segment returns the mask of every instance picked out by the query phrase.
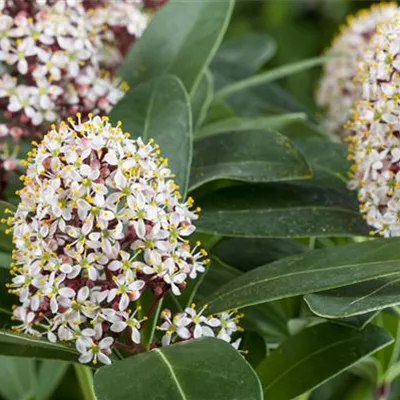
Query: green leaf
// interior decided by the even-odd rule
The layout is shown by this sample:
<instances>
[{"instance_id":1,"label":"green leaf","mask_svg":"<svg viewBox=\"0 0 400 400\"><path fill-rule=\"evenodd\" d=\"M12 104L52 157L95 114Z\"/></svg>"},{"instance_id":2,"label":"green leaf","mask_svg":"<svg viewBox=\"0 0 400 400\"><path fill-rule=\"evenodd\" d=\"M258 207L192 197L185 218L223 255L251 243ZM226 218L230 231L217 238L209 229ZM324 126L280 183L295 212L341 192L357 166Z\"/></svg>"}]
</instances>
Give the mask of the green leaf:
<instances>
[{"instance_id":1,"label":"green leaf","mask_svg":"<svg viewBox=\"0 0 400 400\"><path fill-rule=\"evenodd\" d=\"M247 74L249 75L255 72L275 54L277 48L276 43L272 37L266 34L248 33L247 34L227 40L222 44L212 62L212 69L221 71L224 70L231 78L235 79L240 78Z\"/></svg>"},{"instance_id":2,"label":"green leaf","mask_svg":"<svg viewBox=\"0 0 400 400\"><path fill-rule=\"evenodd\" d=\"M57 388L61 381L69 366L69 364L65 362L53 361L45 360L47 361L42 362L38 370L38 384L36 398L42 400L46 400L50 399L53 393Z\"/></svg>"},{"instance_id":3,"label":"green leaf","mask_svg":"<svg viewBox=\"0 0 400 400\"><path fill-rule=\"evenodd\" d=\"M249 182L269 182L284 181L311 178L312 172L307 162L290 141L278 133L262 131L243 131L219 134L204 138L195 141L190 183L190 191L204 184L215 180L226 179Z\"/></svg>"},{"instance_id":4,"label":"green leaf","mask_svg":"<svg viewBox=\"0 0 400 400\"><path fill-rule=\"evenodd\" d=\"M257 371L262 384L265 399L284 400L292 399L316 387L350 367L363 358L390 344L393 340L386 331L373 325L369 325L362 331L355 330L326 323L309 328L287 340L261 364L257 367Z\"/></svg>"},{"instance_id":5,"label":"green leaf","mask_svg":"<svg viewBox=\"0 0 400 400\"><path fill-rule=\"evenodd\" d=\"M37 338L24 334L19 334L2 329L0 329L0 354L5 355L21 357L25 357L43 359L49 359L67 361L77 362L79 354L73 347L58 343L51 343L45 339Z\"/></svg>"},{"instance_id":6,"label":"green leaf","mask_svg":"<svg viewBox=\"0 0 400 400\"><path fill-rule=\"evenodd\" d=\"M313 184L325 187L330 187L345 188L347 181L347 175L350 169L350 163L347 159L347 146L343 143L334 143L322 137L310 137L306 138L301 137L293 139L293 143L302 151L311 164L313 169ZM290 127L286 131L290 131Z\"/></svg>"},{"instance_id":7,"label":"green leaf","mask_svg":"<svg viewBox=\"0 0 400 400\"><path fill-rule=\"evenodd\" d=\"M168 158L170 168L177 176L176 181L179 186L184 197L187 189L192 152L192 135L190 101L182 83L175 76L164 76L138 86L127 94L113 109L110 114L111 120L116 122L121 119L125 131L129 131L136 137L141 137L146 142L152 137L160 147L162 156Z\"/></svg>"},{"instance_id":8,"label":"green leaf","mask_svg":"<svg viewBox=\"0 0 400 400\"><path fill-rule=\"evenodd\" d=\"M308 248L298 242L293 240L275 239L262 239L240 238L224 238L211 250L212 254L217 256L223 262L243 271L247 271L256 267L293 255L303 253Z\"/></svg>"},{"instance_id":9,"label":"green leaf","mask_svg":"<svg viewBox=\"0 0 400 400\"><path fill-rule=\"evenodd\" d=\"M35 360L30 360L0 356L0 396L6 400L21 400L30 398L34 395L34 391L36 382L35 369Z\"/></svg>"},{"instance_id":10,"label":"green leaf","mask_svg":"<svg viewBox=\"0 0 400 400\"><path fill-rule=\"evenodd\" d=\"M274 116L251 118L247 118L235 117L221 120L203 127L200 132L198 132L197 136L202 137L227 132L251 130L276 130L292 124L293 122L306 119L306 114L302 113L290 113Z\"/></svg>"},{"instance_id":11,"label":"green leaf","mask_svg":"<svg viewBox=\"0 0 400 400\"><path fill-rule=\"evenodd\" d=\"M273 183L262 185L238 185L217 190L197 200L203 211L197 223L198 232L217 234L225 236L262 238L289 238L313 236L323 237L330 236L341 236L364 235L368 234L368 228L359 213L355 198L346 190L340 190L300 184Z\"/></svg>"},{"instance_id":12,"label":"green leaf","mask_svg":"<svg viewBox=\"0 0 400 400\"><path fill-rule=\"evenodd\" d=\"M396 277L382 278L356 284L335 289L314 294L307 295L305 299L312 312L320 316L328 318L338 318L358 315L400 304L400 278Z\"/></svg>"},{"instance_id":13,"label":"green leaf","mask_svg":"<svg viewBox=\"0 0 400 400\"><path fill-rule=\"evenodd\" d=\"M99 400L153 399L162 400L205 400L238 399L255 400L262 399L261 388L255 373L241 355L230 345L218 339L205 338L149 351L102 368L95 374L94 383L96 395Z\"/></svg>"},{"instance_id":14,"label":"green leaf","mask_svg":"<svg viewBox=\"0 0 400 400\"><path fill-rule=\"evenodd\" d=\"M172 0L158 11L141 38L132 46L119 71L119 75L129 83L134 85L160 76L164 74L173 74L180 78L189 93L193 93L200 81L203 72L210 62L217 50L227 27L233 8L233 0L224 0L216 2L184 2L177 0Z\"/></svg>"},{"instance_id":15,"label":"green leaf","mask_svg":"<svg viewBox=\"0 0 400 400\"><path fill-rule=\"evenodd\" d=\"M193 121L194 131L196 131L202 124L206 117L208 109L212 101L213 97L213 79L211 74L209 70L206 70L202 77L199 85L193 95L191 101L191 105L193 117Z\"/></svg>"},{"instance_id":16,"label":"green leaf","mask_svg":"<svg viewBox=\"0 0 400 400\"><path fill-rule=\"evenodd\" d=\"M288 76L323 64L330 56L321 56L300 61L281 66L276 68L253 76L231 84L231 85L225 87L218 92L217 91L216 97L221 98L227 97L244 90L280 79Z\"/></svg>"},{"instance_id":17,"label":"green leaf","mask_svg":"<svg viewBox=\"0 0 400 400\"><path fill-rule=\"evenodd\" d=\"M212 313L225 310L249 306L283 298L331 289L386 276L399 275L399 268L400 254L398 250L400 243L400 239L377 239L375 240L356 244L340 246L318 250L283 259L255 269L228 283L218 290L205 301L209 304L208 312Z\"/></svg>"}]
</instances>

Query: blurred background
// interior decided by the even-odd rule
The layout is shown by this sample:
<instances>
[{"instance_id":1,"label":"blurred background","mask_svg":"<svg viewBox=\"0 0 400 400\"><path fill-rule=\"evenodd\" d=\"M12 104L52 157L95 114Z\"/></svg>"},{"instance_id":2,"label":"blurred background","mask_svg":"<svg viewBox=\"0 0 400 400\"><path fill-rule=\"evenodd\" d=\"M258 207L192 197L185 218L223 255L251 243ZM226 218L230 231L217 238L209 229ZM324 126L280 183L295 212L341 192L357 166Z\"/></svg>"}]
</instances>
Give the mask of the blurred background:
<instances>
[{"instance_id":1,"label":"blurred background","mask_svg":"<svg viewBox=\"0 0 400 400\"><path fill-rule=\"evenodd\" d=\"M346 21L346 17L360 9L369 7L372 3L381 3L377 1L349 0L237 0L233 19L228 33L228 37L240 36L249 32L263 33L267 32L273 37L277 44L277 51L271 62L267 64L266 68L280 65L319 55L328 47L339 26ZM312 113L316 113L316 107L313 99L320 72L317 68L291 76L281 83L298 101Z\"/></svg>"}]
</instances>

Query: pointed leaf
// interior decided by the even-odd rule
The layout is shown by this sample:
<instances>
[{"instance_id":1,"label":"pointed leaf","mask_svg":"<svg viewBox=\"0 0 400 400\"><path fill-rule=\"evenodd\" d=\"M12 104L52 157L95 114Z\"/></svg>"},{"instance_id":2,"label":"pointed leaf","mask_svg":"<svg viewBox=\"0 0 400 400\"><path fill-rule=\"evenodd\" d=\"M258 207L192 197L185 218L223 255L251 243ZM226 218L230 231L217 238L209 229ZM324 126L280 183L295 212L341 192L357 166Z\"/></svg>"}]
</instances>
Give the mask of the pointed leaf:
<instances>
[{"instance_id":1,"label":"pointed leaf","mask_svg":"<svg viewBox=\"0 0 400 400\"><path fill-rule=\"evenodd\" d=\"M220 44L227 27L233 8L233 0L224 0L216 2L184 2L177 0L172 0L158 11L141 38L132 46L119 71L119 75L130 84L137 84L160 76L164 74L174 74L180 78L189 93L193 92L199 83L203 72L216 52Z\"/></svg>"},{"instance_id":2,"label":"pointed leaf","mask_svg":"<svg viewBox=\"0 0 400 400\"><path fill-rule=\"evenodd\" d=\"M400 304L400 277L392 277L378 279L360 283L335 289L305 296L305 299L310 308L315 314L328 318L337 318L348 317L367 313Z\"/></svg>"},{"instance_id":3,"label":"pointed leaf","mask_svg":"<svg viewBox=\"0 0 400 400\"><path fill-rule=\"evenodd\" d=\"M209 304L208 312L212 313L220 311L248 306L287 297L321 291L382 277L400 274L398 267L400 259L398 248L400 244L400 239L377 239L377 240L356 244L340 246L318 250L283 259L267 265L257 268L230 282L218 290L205 301Z\"/></svg>"},{"instance_id":4,"label":"pointed leaf","mask_svg":"<svg viewBox=\"0 0 400 400\"><path fill-rule=\"evenodd\" d=\"M290 141L278 133L258 130L223 133L195 140L190 186L192 190L208 182L221 179L228 179L249 182L272 182L311 178L312 172L307 162Z\"/></svg>"},{"instance_id":5,"label":"pointed leaf","mask_svg":"<svg viewBox=\"0 0 400 400\"><path fill-rule=\"evenodd\" d=\"M210 400L231 399L262 400L261 388L256 375L244 358L230 345L218 339L207 338L156 349L124 360L100 369L96 374L94 380L95 391L98 400L153 399L164 400Z\"/></svg>"},{"instance_id":6,"label":"pointed leaf","mask_svg":"<svg viewBox=\"0 0 400 400\"><path fill-rule=\"evenodd\" d=\"M262 384L265 399L284 400L290 400L320 385L331 378L346 370L363 358L390 344L393 340L385 330L373 325L368 326L361 331L326 323L309 328L290 338L284 343L258 366L257 371Z\"/></svg>"},{"instance_id":7,"label":"pointed leaf","mask_svg":"<svg viewBox=\"0 0 400 400\"><path fill-rule=\"evenodd\" d=\"M303 184L293 184L276 183L265 185L239 185L218 190L198 199L199 204L203 210L196 226L200 232L228 236L262 238L288 238L314 236L339 236L364 235L368 234L368 228L360 216L355 198L346 190L338 190Z\"/></svg>"},{"instance_id":8,"label":"pointed leaf","mask_svg":"<svg viewBox=\"0 0 400 400\"><path fill-rule=\"evenodd\" d=\"M169 168L177 175L176 182L180 186L183 197L185 195L188 182L189 171L192 153L192 142L191 121L190 100L181 82L174 76L164 76L138 86L127 94L113 109L110 114L111 120L115 123L120 119L123 123L124 130L130 132L136 137L141 137L146 142L152 137L160 147L162 156L169 159Z\"/></svg>"},{"instance_id":9,"label":"pointed leaf","mask_svg":"<svg viewBox=\"0 0 400 400\"><path fill-rule=\"evenodd\" d=\"M274 116L251 118L245 118L237 117L225 119L216 122L205 126L198 132L197 136L202 137L227 132L251 130L277 130L293 123L293 122L306 119L306 114L302 113L291 113Z\"/></svg>"},{"instance_id":10,"label":"pointed leaf","mask_svg":"<svg viewBox=\"0 0 400 400\"><path fill-rule=\"evenodd\" d=\"M0 329L0 354L20 357L24 357L44 359L62 360L67 361L77 362L79 354L77 352L73 347L58 343L51 343L45 339L37 338L23 334L18 334L8 330Z\"/></svg>"}]
</instances>

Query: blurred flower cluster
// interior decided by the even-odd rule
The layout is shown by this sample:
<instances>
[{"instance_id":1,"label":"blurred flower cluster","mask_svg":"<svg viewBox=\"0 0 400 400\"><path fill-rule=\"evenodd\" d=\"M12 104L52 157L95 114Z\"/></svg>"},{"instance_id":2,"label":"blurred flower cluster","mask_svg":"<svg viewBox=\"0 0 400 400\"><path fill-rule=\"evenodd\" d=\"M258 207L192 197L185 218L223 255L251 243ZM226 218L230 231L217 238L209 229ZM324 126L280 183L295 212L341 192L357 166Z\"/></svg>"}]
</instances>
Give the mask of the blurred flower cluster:
<instances>
[{"instance_id":1,"label":"blurred flower cluster","mask_svg":"<svg viewBox=\"0 0 400 400\"><path fill-rule=\"evenodd\" d=\"M363 54L375 32L379 24L392 18L397 11L397 4L393 2L374 4L370 9L359 11L356 15L348 17L346 24L340 27L339 33L333 41L331 46L325 54L333 56L324 66L323 75L318 88L316 99L318 105L325 109L323 122L328 130L341 136L346 136L351 132L343 127L350 117L350 110L354 101L360 98L362 90L360 85L354 81L356 75L357 67Z\"/></svg>"},{"instance_id":2,"label":"blurred flower cluster","mask_svg":"<svg viewBox=\"0 0 400 400\"><path fill-rule=\"evenodd\" d=\"M116 71L133 40L141 35L149 22L149 15L145 11L143 1L120 0L116 1L108 0L93 1L87 0L2 0L0 4L0 69L2 73L0 81L0 108L4 117L0 127L0 136L3 140L0 149L0 170L10 171L17 167L16 152L6 139L11 138L11 143L24 137L37 138L47 131L51 123L80 111L86 116L88 112L105 113L123 96L128 86L116 76Z\"/></svg>"},{"instance_id":3,"label":"blurred flower cluster","mask_svg":"<svg viewBox=\"0 0 400 400\"><path fill-rule=\"evenodd\" d=\"M77 120L69 119L57 128L53 126L42 142L29 154L27 174L22 177L25 186L19 193L21 201L14 216L7 218L16 248L13 254L12 281L9 285L9 292L19 295L20 305L14 308L14 317L20 324L14 328L19 332L46 337L51 341L73 341L80 354L80 361L110 363L111 346L115 345L125 350L140 351L141 327L154 311L154 306L169 291L175 296L179 296L186 285L187 279L194 279L205 270L207 253L197 245L192 248L186 238L196 230L193 224L200 209L192 210L193 200L182 201L166 159L159 156L160 151L151 139L146 145L141 139L134 140L122 131L121 125L111 126L107 117L91 116L86 121L77 113ZM204 336L216 336L230 343L232 334L239 330L237 313L223 314L207 318L193 308L187 308L184 313L172 317L168 309L162 313L164 322L159 329L165 332L162 344ZM145 291L153 294L154 301L144 313L137 302ZM129 338L128 342L123 340L126 330Z\"/></svg>"}]
</instances>

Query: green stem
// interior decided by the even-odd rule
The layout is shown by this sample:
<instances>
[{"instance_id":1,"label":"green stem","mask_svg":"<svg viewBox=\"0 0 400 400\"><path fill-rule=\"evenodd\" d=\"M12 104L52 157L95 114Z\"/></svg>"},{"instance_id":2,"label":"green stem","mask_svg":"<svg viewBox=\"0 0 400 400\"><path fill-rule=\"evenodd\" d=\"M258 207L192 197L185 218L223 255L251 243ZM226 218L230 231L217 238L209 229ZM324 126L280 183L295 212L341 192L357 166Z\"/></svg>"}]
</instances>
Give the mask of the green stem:
<instances>
[{"instance_id":1,"label":"green stem","mask_svg":"<svg viewBox=\"0 0 400 400\"><path fill-rule=\"evenodd\" d=\"M308 69L322 64L335 55L330 55L328 56L324 56L307 59L299 62L287 64L279 67L253 76L239 81L225 87L216 93L216 98L224 98L241 91L285 77Z\"/></svg>"},{"instance_id":2,"label":"green stem","mask_svg":"<svg viewBox=\"0 0 400 400\"><path fill-rule=\"evenodd\" d=\"M297 397L295 400L308 400L311 393L310 392L306 392L308 393L304 393L303 395Z\"/></svg>"},{"instance_id":3,"label":"green stem","mask_svg":"<svg viewBox=\"0 0 400 400\"><path fill-rule=\"evenodd\" d=\"M93 383L93 375L91 369L88 367L77 364L74 364L75 371L82 393L84 400L97 400L94 392Z\"/></svg>"}]
</instances>

